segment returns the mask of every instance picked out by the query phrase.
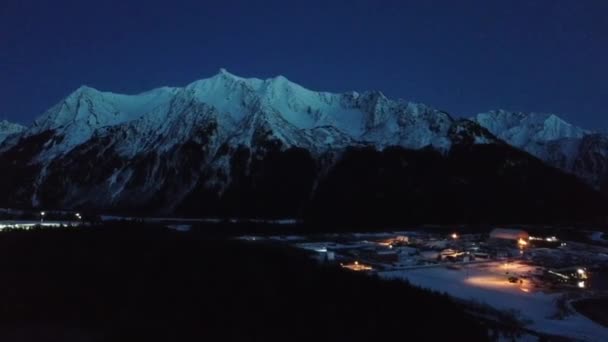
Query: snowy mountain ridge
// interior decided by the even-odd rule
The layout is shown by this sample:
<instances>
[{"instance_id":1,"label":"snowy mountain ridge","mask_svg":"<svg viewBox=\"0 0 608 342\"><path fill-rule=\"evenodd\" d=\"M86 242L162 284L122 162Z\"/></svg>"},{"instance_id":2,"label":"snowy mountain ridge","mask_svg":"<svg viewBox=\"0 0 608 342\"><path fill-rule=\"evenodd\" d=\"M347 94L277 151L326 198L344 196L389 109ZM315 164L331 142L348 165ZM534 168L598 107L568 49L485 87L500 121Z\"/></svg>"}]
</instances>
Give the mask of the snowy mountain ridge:
<instances>
[{"instance_id":1,"label":"snowy mountain ridge","mask_svg":"<svg viewBox=\"0 0 608 342\"><path fill-rule=\"evenodd\" d=\"M553 166L578 176L596 187L600 187L608 177L608 136L590 131L573 125L553 114L531 113L511 112L503 110L498 110L479 114L471 119L487 129L493 134L511 145L524 150Z\"/></svg>"},{"instance_id":2,"label":"snowy mountain ridge","mask_svg":"<svg viewBox=\"0 0 608 342\"><path fill-rule=\"evenodd\" d=\"M514 145L525 149L532 148L534 144L542 143L567 138L581 138L591 132L575 126L568 123L554 114L511 112L503 110L499 110L478 114L472 119L500 138Z\"/></svg>"},{"instance_id":3,"label":"snowy mountain ridge","mask_svg":"<svg viewBox=\"0 0 608 342\"><path fill-rule=\"evenodd\" d=\"M254 172L260 162L292 148L304 150L319 162L321 168L330 167L346 147L370 146L380 150L390 146L399 146L416 150L428 147L446 153L455 144L489 144L502 142L473 122L453 119L449 114L426 105L390 99L377 91L336 94L309 90L281 76L265 79L239 77L221 69L216 75L192 83L184 87L165 87L134 95L126 95L100 91L86 86L79 88L39 117L31 127L0 144L0 157L20 160L10 172L28 175L28 188L12 190L24 201L36 206L44 203L60 201L67 208L90 202L107 207L128 205L136 197L139 203L159 200L158 192L172 194L163 207L176 205L197 188L221 195L242 178Z\"/></svg>"},{"instance_id":4,"label":"snowy mountain ridge","mask_svg":"<svg viewBox=\"0 0 608 342\"><path fill-rule=\"evenodd\" d=\"M339 94L311 91L280 76L265 80L254 78L241 78L221 69L217 75L194 82L182 88L160 88L136 95L125 95L99 91L84 85L41 116L24 134L29 137L52 129L62 136L63 140L40 156L47 159L67 152L113 126L123 126L136 131L147 130L152 134L166 131L171 123L179 122L187 107L206 106L209 115L236 143L250 145L253 125L265 126L287 146L300 146L319 151L341 147L354 141L358 141L380 147L396 145L417 149L428 146L442 150L449 149L451 143L446 136L450 126L454 121L448 114L420 104L389 100L381 92L349 93Z\"/></svg>"},{"instance_id":5,"label":"snowy mountain ridge","mask_svg":"<svg viewBox=\"0 0 608 342\"><path fill-rule=\"evenodd\" d=\"M496 161L501 173L520 164L507 159L527 159L528 155L506 145L501 139L558 167L577 174L592 184L600 183L606 163L595 156L605 150L601 137L590 139L592 135L552 115L530 115L500 111L481 114L470 120L453 118L447 113L423 104L389 99L379 91L332 93L309 90L281 76L267 79L242 78L223 69L212 77L196 81L184 87L164 87L133 95L104 92L85 86L79 88L39 117L31 127L10 134L0 145L0 160L7 161L0 168L8 177L0 180L0 188L11 195L6 205L41 206L52 204L64 208L86 207L173 211L177 207L188 208L202 199L209 205L208 213L216 213L212 203L223 203L234 210L242 210L239 192L264 194L268 187L276 188L275 180L283 179L296 188L290 190L303 202L350 148L369 148L390 155L396 146L410 150L439 151L446 164L452 155L469 155L497 149L508 156L504 161ZM470 184L455 177L445 185ZM387 168L407 168L408 162L402 161ZM594 159L575 158L583 150ZM278 206L282 197L293 195L276 193ZM488 160L470 161L488 166ZM419 157L404 152L404 159Z\"/></svg>"}]
</instances>

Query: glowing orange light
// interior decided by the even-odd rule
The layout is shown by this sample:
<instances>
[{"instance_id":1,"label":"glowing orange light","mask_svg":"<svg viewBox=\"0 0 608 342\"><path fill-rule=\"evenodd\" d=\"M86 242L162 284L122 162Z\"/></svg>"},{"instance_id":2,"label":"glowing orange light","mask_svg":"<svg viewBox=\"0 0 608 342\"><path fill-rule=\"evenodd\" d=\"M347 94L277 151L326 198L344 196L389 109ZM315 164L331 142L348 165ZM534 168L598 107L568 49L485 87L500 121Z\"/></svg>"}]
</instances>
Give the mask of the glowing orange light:
<instances>
[{"instance_id":1,"label":"glowing orange light","mask_svg":"<svg viewBox=\"0 0 608 342\"><path fill-rule=\"evenodd\" d=\"M353 271L370 271L374 269L370 266L362 264L359 264L358 261L356 261L352 264L341 264L342 267Z\"/></svg>"}]
</instances>

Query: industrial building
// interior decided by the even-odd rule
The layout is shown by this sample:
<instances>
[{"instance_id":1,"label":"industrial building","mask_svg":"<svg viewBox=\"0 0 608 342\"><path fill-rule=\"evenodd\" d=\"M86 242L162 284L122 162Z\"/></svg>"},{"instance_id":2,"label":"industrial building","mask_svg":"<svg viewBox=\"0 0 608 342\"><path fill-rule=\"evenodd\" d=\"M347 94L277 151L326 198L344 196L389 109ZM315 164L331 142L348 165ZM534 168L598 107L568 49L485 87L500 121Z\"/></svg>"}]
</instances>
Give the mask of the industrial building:
<instances>
[{"instance_id":1,"label":"industrial building","mask_svg":"<svg viewBox=\"0 0 608 342\"><path fill-rule=\"evenodd\" d=\"M490 233L488 242L492 243L511 244L509 243L522 244L526 244L529 239L529 234L525 231L519 229L515 229L495 228Z\"/></svg>"}]
</instances>

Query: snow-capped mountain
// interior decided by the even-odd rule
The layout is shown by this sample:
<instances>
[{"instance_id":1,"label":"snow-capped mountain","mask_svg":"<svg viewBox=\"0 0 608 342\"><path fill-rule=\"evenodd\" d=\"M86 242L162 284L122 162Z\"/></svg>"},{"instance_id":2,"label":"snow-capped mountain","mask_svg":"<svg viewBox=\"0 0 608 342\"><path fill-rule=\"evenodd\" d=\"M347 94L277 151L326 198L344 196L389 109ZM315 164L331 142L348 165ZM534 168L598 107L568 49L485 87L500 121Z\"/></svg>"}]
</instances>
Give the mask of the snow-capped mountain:
<instances>
[{"instance_id":1,"label":"snow-capped mountain","mask_svg":"<svg viewBox=\"0 0 608 342\"><path fill-rule=\"evenodd\" d=\"M2 205L156 212L184 211L195 215L297 215L320 194L334 194L331 189L345 177L331 178L346 152L354 148L359 159L371 158L369 153L400 158L381 167L372 164L364 167L380 167L372 176L401 182L401 174L379 175L392 169L418 175L422 180L410 179L402 190L404 198L428 188L436 190L437 184L445 184L446 198L465 190L464 196L474 196L474 191L463 188L464 184L476 184L474 179L480 170L491 168L487 173L499 178L512 177L516 169L531 168L542 174L543 166L527 160L528 155L508 146L481 125L471 120L455 119L446 113L426 105L389 99L377 91L336 94L309 90L280 76L264 80L236 76L223 69L217 74L182 87L163 87L133 96L100 91L89 87L81 87L40 116L29 128L10 136L0 144L0 190L7 195L0 199ZM441 174L442 181L433 185L428 175L436 173L435 168L457 172ZM473 158L489 151L505 155L504 159ZM559 127L555 135L566 131L573 139L579 136L576 130ZM370 187L369 200L383 191ZM353 178L349 187L369 180ZM488 191L488 186L479 186L479 191ZM554 133L549 129L538 137ZM461 197L445 202L465 201ZM459 160L468 160L464 169ZM515 183L531 180L514 179Z\"/></svg>"},{"instance_id":2,"label":"snow-capped mountain","mask_svg":"<svg viewBox=\"0 0 608 342\"><path fill-rule=\"evenodd\" d=\"M25 132L24 136L32 136L47 131L53 131L63 138L48 147L37 157L47 159L66 153L95 136L99 136L120 130L135 133L121 152L125 154L136 154L154 143L166 149L186 138L198 121L185 120L187 115L193 115L194 119L209 116L205 121L215 122L219 131L234 145L242 144L248 146L254 143L255 134L271 131L272 137L287 147L294 146L304 147L317 152L338 148L358 142L379 147L397 145L416 149L429 146L444 150L449 149L451 142L446 134L454 121L448 114L422 104L389 100L380 92L334 94L309 90L294 83L281 76L265 80L253 78L241 78L221 69L217 75L193 83L183 88L161 88L137 95L124 95L98 91L89 87L81 87L44 114ZM150 135L164 136L163 139L151 141ZM198 114L192 114L193 107Z\"/></svg>"},{"instance_id":3,"label":"snow-capped mountain","mask_svg":"<svg viewBox=\"0 0 608 342\"><path fill-rule=\"evenodd\" d=\"M0 120L0 144L9 136L15 134L17 134L23 132L26 128L26 127L19 124L9 122L5 120Z\"/></svg>"},{"instance_id":4,"label":"snow-capped mountain","mask_svg":"<svg viewBox=\"0 0 608 342\"><path fill-rule=\"evenodd\" d=\"M473 119L502 139L518 146L530 146L536 143L550 141L565 138L580 138L591 132L570 124L553 114L512 112L500 110L479 114Z\"/></svg>"},{"instance_id":5,"label":"snow-capped mountain","mask_svg":"<svg viewBox=\"0 0 608 342\"><path fill-rule=\"evenodd\" d=\"M514 146L522 149L543 160L553 166L578 176L596 187L600 187L608 175L608 136L586 130L575 126L552 114L511 112L501 110L478 114L472 119L501 139Z\"/></svg>"}]
</instances>

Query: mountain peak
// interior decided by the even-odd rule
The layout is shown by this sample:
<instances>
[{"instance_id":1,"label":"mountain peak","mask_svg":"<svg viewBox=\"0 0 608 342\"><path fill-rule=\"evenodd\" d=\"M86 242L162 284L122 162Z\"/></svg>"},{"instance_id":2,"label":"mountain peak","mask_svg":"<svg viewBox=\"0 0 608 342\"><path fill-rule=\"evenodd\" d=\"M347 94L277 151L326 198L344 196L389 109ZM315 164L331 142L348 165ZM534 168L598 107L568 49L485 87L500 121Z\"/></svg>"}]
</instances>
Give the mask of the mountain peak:
<instances>
[{"instance_id":1,"label":"mountain peak","mask_svg":"<svg viewBox=\"0 0 608 342\"><path fill-rule=\"evenodd\" d=\"M548 141L566 138L579 138L590 132L582 128L572 125L557 115L549 113L536 113L512 112L501 109L478 114L473 119L496 135L504 139L509 140L514 136L521 140L524 139L526 143L531 139L536 140ZM514 143L518 146L524 144Z\"/></svg>"},{"instance_id":2,"label":"mountain peak","mask_svg":"<svg viewBox=\"0 0 608 342\"><path fill-rule=\"evenodd\" d=\"M220 68L217 73L209 77L201 79L194 81L185 87L185 89L193 90L196 92L208 92L219 87L229 87L233 85L238 84L251 83L245 81L250 81L254 79L246 79L231 73L225 68Z\"/></svg>"},{"instance_id":3,"label":"mountain peak","mask_svg":"<svg viewBox=\"0 0 608 342\"><path fill-rule=\"evenodd\" d=\"M64 100L64 102L77 103L87 98L95 99L101 96L102 92L92 87L86 85L82 85L76 89L67 96Z\"/></svg>"},{"instance_id":4,"label":"mountain peak","mask_svg":"<svg viewBox=\"0 0 608 342\"><path fill-rule=\"evenodd\" d=\"M220 68L215 76L225 78L238 79L242 79L242 78L230 72L225 68L221 67L223 68Z\"/></svg>"},{"instance_id":5,"label":"mountain peak","mask_svg":"<svg viewBox=\"0 0 608 342\"><path fill-rule=\"evenodd\" d=\"M74 91L73 91L71 95L90 94L96 94L101 92L95 88L86 85L82 85L79 87Z\"/></svg>"},{"instance_id":6,"label":"mountain peak","mask_svg":"<svg viewBox=\"0 0 608 342\"><path fill-rule=\"evenodd\" d=\"M202 84L212 82L218 82L222 83L226 81L230 83L244 83L256 89L264 85L287 85L285 84L300 86L281 75L277 75L273 77L265 79L243 77L232 73L225 68L220 68L216 74L211 77L192 82L192 84Z\"/></svg>"},{"instance_id":7,"label":"mountain peak","mask_svg":"<svg viewBox=\"0 0 608 342\"><path fill-rule=\"evenodd\" d=\"M274 82L289 82L291 83L285 76L281 75L277 75L271 79Z\"/></svg>"},{"instance_id":8,"label":"mountain peak","mask_svg":"<svg viewBox=\"0 0 608 342\"><path fill-rule=\"evenodd\" d=\"M98 91L98 90L94 88L87 85L82 85L76 90L79 91Z\"/></svg>"}]
</instances>

